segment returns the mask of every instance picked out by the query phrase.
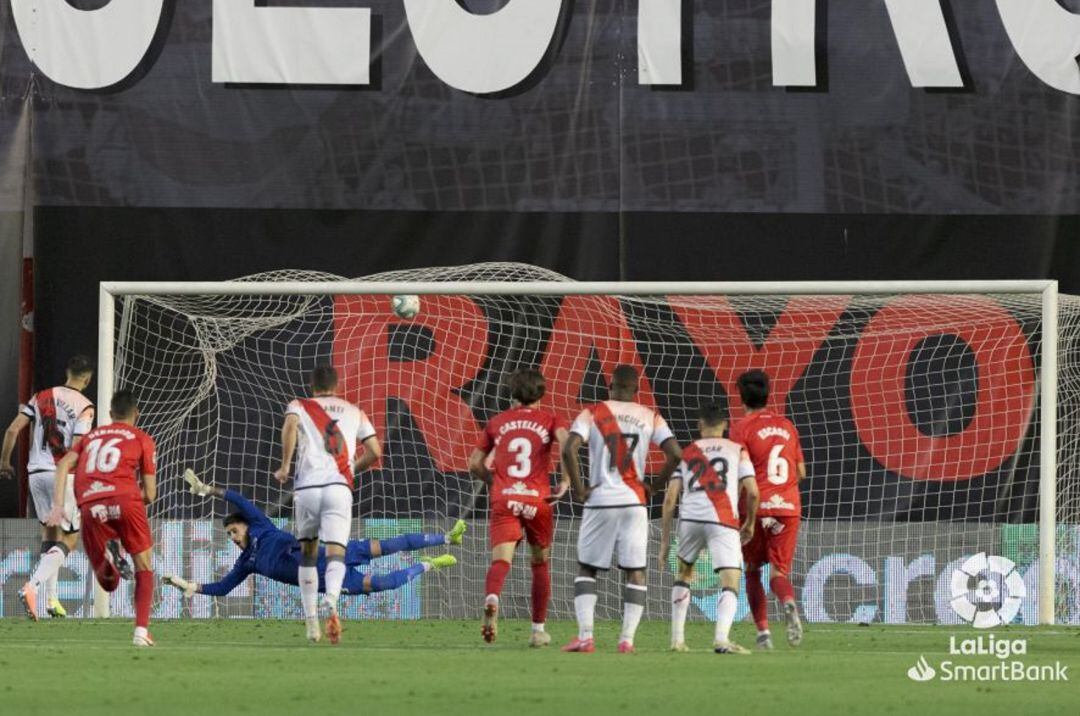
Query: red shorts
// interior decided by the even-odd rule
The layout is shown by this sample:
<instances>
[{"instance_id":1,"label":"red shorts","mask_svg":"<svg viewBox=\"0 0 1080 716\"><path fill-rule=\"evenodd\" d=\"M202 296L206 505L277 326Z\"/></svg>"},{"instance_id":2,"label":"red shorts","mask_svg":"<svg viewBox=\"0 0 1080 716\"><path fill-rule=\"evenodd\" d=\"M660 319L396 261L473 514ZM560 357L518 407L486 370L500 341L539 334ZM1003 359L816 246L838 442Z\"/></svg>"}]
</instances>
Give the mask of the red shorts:
<instances>
[{"instance_id":1,"label":"red shorts","mask_svg":"<svg viewBox=\"0 0 1080 716\"><path fill-rule=\"evenodd\" d=\"M106 543L111 540L119 540L128 554L135 555L152 548L153 540L143 501L139 496L117 496L83 504L80 508L83 525L82 539L84 548L96 573L106 562Z\"/></svg>"},{"instance_id":2,"label":"red shorts","mask_svg":"<svg viewBox=\"0 0 1080 716\"><path fill-rule=\"evenodd\" d=\"M492 546L509 542L519 542L524 535L529 545L544 548L551 545L554 531L553 512L550 504L543 501L509 499L496 501L492 506L489 527L490 542Z\"/></svg>"},{"instance_id":3,"label":"red shorts","mask_svg":"<svg viewBox=\"0 0 1080 716\"><path fill-rule=\"evenodd\" d=\"M757 517L754 535L750 542L743 546L743 556L747 570L766 563L770 564L775 572L790 575L797 542L797 538L801 516L778 516L774 517ZM767 519L769 524L763 524Z\"/></svg>"}]
</instances>

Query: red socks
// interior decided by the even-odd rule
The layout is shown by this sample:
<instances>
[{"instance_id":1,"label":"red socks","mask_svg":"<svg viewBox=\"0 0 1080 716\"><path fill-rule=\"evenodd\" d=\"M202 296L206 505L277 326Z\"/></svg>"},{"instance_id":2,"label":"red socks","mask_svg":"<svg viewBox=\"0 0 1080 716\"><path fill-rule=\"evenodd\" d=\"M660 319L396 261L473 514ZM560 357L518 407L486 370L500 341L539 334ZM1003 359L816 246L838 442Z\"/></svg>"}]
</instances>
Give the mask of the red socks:
<instances>
[{"instance_id":1,"label":"red socks","mask_svg":"<svg viewBox=\"0 0 1080 716\"><path fill-rule=\"evenodd\" d=\"M768 606L766 596L759 569L746 573L746 589L749 606L756 626L759 632L768 630Z\"/></svg>"},{"instance_id":2,"label":"red socks","mask_svg":"<svg viewBox=\"0 0 1080 716\"><path fill-rule=\"evenodd\" d=\"M770 583L771 590L783 604L794 601L795 597L793 588L789 579L786 575L777 574L771 578Z\"/></svg>"},{"instance_id":3,"label":"red socks","mask_svg":"<svg viewBox=\"0 0 1080 716\"><path fill-rule=\"evenodd\" d=\"M511 567L510 562L503 560L495 560L491 564L487 573L485 583L485 596L493 594L497 596L501 594L501 590L506 577Z\"/></svg>"},{"instance_id":4,"label":"red socks","mask_svg":"<svg viewBox=\"0 0 1080 716\"><path fill-rule=\"evenodd\" d=\"M148 627L153 597L154 581L154 573L149 570L135 571L135 627Z\"/></svg>"},{"instance_id":5,"label":"red socks","mask_svg":"<svg viewBox=\"0 0 1080 716\"><path fill-rule=\"evenodd\" d=\"M531 595L532 623L537 624L545 624L551 589L549 562L532 563L532 586Z\"/></svg>"}]
</instances>

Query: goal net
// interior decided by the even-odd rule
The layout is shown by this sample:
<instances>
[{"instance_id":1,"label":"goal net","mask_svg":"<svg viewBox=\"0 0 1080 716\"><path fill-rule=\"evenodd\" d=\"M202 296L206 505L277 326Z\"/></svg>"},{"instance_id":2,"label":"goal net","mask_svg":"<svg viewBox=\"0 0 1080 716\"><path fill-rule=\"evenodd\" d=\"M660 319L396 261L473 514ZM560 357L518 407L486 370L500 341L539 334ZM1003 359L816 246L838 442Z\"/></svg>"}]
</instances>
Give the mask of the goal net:
<instances>
[{"instance_id":1,"label":"goal net","mask_svg":"<svg viewBox=\"0 0 1080 716\"><path fill-rule=\"evenodd\" d=\"M399 591L346 599L346 618L478 617L489 553L486 536L487 494L467 473L467 459L486 420L510 405L502 378L516 366L538 366L548 379L547 405L569 420L584 406L607 397L606 379L617 364L635 365L643 376L640 401L663 414L683 445L695 436L695 410L705 401L721 401L736 418L742 413L734 383L742 371L762 367L772 378L771 404L799 428L810 475L803 485L803 520L793 577L804 616L811 622L955 623L952 573L979 552L1012 559L1027 589L1017 620L1038 621L1040 485L1044 354L1043 313L1040 293L990 292L899 293L865 283L865 291L842 293L823 285L806 294L777 295L767 287L734 286L726 294L684 295L677 284L657 295L580 295L571 284L549 292L535 287L567 278L535 267L500 263L386 273L346 283L338 277L295 270L262 274L226 284L228 295L119 292L111 301L113 387L133 387L141 398L142 426L158 441L159 499L151 511L158 540L158 574L177 573L204 583L223 576L238 555L219 525L228 503L190 496L181 477L188 466L216 485L241 491L289 530L292 493L273 482L283 407L306 392L307 373L318 363L332 362L341 376L341 393L371 416L386 453L376 468L359 476L355 500L355 537L381 538L404 532L445 531L457 517L470 523L457 568L425 575ZM1080 300L1062 296L1059 314L1056 486L1056 619L1080 623ZM299 591L255 576L226 598L197 597L188 604L171 588L158 594L157 615L293 617L300 615ZM571 619L580 505L567 498L557 505L551 618ZM659 496L653 496L647 616L667 617L673 562L657 563ZM529 569L524 551L516 560L501 601L505 616L528 617ZM693 587L694 618L714 618L719 586L704 554ZM425 293L418 317L404 321L390 311L389 293L414 293L409 284L446 282L446 293ZM599 582L598 618L621 614L620 577L615 570ZM244 284L318 282L319 293L243 293ZM375 572L399 568L419 555L399 554L372 563ZM462 282L504 282L507 291L460 292ZM112 613L130 613L130 595L123 589L112 597ZM341 282L342 290L325 292L327 282ZM379 294L363 293L372 282L381 286Z\"/></svg>"}]
</instances>

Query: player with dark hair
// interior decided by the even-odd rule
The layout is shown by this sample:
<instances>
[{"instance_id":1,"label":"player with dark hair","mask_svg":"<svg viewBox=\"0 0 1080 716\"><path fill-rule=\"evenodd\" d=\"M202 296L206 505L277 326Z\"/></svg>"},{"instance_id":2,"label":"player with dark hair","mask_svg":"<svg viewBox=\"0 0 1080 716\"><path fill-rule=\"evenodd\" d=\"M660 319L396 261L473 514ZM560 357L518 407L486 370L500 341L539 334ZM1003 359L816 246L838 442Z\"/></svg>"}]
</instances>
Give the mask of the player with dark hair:
<instances>
[{"instance_id":1,"label":"player with dark hair","mask_svg":"<svg viewBox=\"0 0 1080 716\"><path fill-rule=\"evenodd\" d=\"M250 501L235 491L218 488L203 482L189 469L184 476L193 494L204 497L211 496L227 500L237 511L223 518L223 525L229 538L241 551L232 569L220 580L207 584L201 584L172 575L166 576L164 582L181 590L187 598L197 593L212 596L226 596L253 573L284 584L298 585L298 571L301 560L301 543L290 533L276 527L270 519ZM375 559L400 552L408 552L444 545L460 545L466 528L465 522L459 519L448 534L405 534L383 540L349 540L346 545L344 562L348 568L343 581L342 593L352 595L372 593L396 589L429 570L454 566L458 562L453 555L447 554L432 558L423 557L417 565L383 574L364 573L358 569ZM327 564L325 548L320 547L316 565L319 581L319 592L326 592L325 576Z\"/></svg>"},{"instance_id":2,"label":"player with dark hair","mask_svg":"<svg viewBox=\"0 0 1080 716\"><path fill-rule=\"evenodd\" d=\"M801 502L799 483L808 474L797 430L790 420L768 408L769 378L763 370L751 370L738 377L737 384L746 415L732 424L730 439L745 445L754 466L760 497L758 521L753 537L743 548L746 571L747 596L758 632L757 647L770 650L773 646L768 623L768 604L762 581L761 567L766 563L771 566L770 588L781 603L787 624L787 640L792 647L801 644L803 633L790 576L801 518Z\"/></svg>"},{"instance_id":3,"label":"player with dark hair","mask_svg":"<svg viewBox=\"0 0 1080 716\"><path fill-rule=\"evenodd\" d=\"M120 390L113 395L110 406L111 423L92 430L57 463L53 508L46 521L51 525L60 525L64 519L64 477L74 468L74 490L83 523L82 543L99 583L106 592L116 591L121 575L116 563L119 558L118 541L131 556L135 566L135 627L133 644L142 647L155 645L148 631L154 584L152 565L153 540L145 508L156 499L155 443L151 437L135 426L139 416L137 401L131 390Z\"/></svg>"},{"instance_id":4,"label":"player with dark hair","mask_svg":"<svg viewBox=\"0 0 1080 716\"><path fill-rule=\"evenodd\" d=\"M62 477L65 488L63 492L64 518L55 526L46 525L46 517L52 511L56 464L93 426L95 411L93 404L83 393L93 378L93 365L85 356L77 355L69 359L66 368L66 380L64 384L37 393L28 400L6 430L0 455L0 476L9 478L14 474L11 459L19 434L29 426L33 425L27 465L29 490L42 531L39 561L29 580L19 591L19 598L31 619L38 619L38 589L44 585L47 614L53 617L66 617L66 612L57 595L57 575L68 554L77 545L80 522L70 475Z\"/></svg>"},{"instance_id":5,"label":"player with dark hair","mask_svg":"<svg viewBox=\"0 0 1080 716\"><path fill-rule=\"evenodd\" d=\"M495 642L500 594L517 546L524 534L531 551L532 586L532 628L529 646L540 647L550 644L551 636L544 631L551 588L549 562L554 529L552 504L568 491L569 481L564 477L553 494L550 487L551 452L555 444L565 445L568 435L564 422L552 411L535 406L547 391L544 376L534 368L522 368L513 372L509 379L510 393L515 405L490 420L469 459L469 469L474 477L488 485L491 509L489 526L492 560L486 576L484 614L481 632L485 642Z\"/></svg>"},{"instance_id":6,"label":"player with dark hair","mask_svg":"<svg viewBox=\"0 0 1080 716\"><path fill-rule=\"evenodd\" d=\"M728 424L726 411L719 404L707 404L699 410L699 438L683 449L681 462L668 485L663 506L660 553L661 564L665 564L670 550L672 521L676 506L679 510L678 543L678 574L672 590L672 651L688 652L685 640L685 624L690 602L690 585L694 576L694 566L700 552L707 547L722 590L718 601L714 643L714 652L726 654L749 654L748 650L729 639L738 599L738 588L743 563L741 547L752 539L758 503L758 493L754 468L745 447L723 437ZM740 495L746 500L746 513L740 520L739 509Z\"/></svg>"},{"instance_id":7,"label":"player with dark hair","mask_svg":"<svg viewBox=\"0 0 1080 716\"><path fill-rule=\"evenodd\" d=\"M297 576L300 589L308 639L315 643L322 639L317 606L320 587L319 569L320 541L325 545L324 603L328 609L327 635L331 643L338 643L342 631L336 605L346 576L346 554L351 524L354 471L362 471L372 466L381 456L381 446L371 423L361 409L336 395L338 376L334 367L323 365L312 370L310 382L313 398L293 400L287 407L281 435L282 455L280 466L274 475L282 485L291 477L289 469L295 453L297 457L294 493L294 519L296 534L302 547ZM363 444L364 452L358 455L358 444Z\"/></svg>"},{"instance_id":8,"label":"player with dark hair","mask_svg":"<svg viewBox=\"0 0 1080 716\"><path fill-rule=\"evenodd\" d=\"M634 637L645 607L648 528L647 490L644 482L646 460L650 444L659 445L667 458L659 476L659 484L666 484L681 459L680 447L668 425L658 413L636 402L639 378L636 368L621 364L612 372L609 399L581 412L570 427L570 437L562 450L563 469L569 477L577 497L584 502L584 515L580 526L578 546L579 575L575 580L575 610L579 628L578 636L563 648L564 652L595 652L593 632L596 597L596 574L610 567L613 553L617 552L617 564L626 576L624 591L624 618L618 646L619 653L634 653ZM586 488L581 478L578 451L587 442L589 452L590 486Z\"/></svg>"}]
</instances>

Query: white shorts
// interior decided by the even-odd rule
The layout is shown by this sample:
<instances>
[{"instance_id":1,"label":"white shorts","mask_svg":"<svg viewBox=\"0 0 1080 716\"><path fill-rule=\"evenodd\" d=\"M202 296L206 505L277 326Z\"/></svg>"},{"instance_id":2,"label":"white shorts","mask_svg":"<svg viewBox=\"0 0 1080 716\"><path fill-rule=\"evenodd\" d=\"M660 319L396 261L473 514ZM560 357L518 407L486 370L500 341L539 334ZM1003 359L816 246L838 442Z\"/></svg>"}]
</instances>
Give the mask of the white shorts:
<instances>
[{"instance_id":1,"label":"white shorts","mask_svg":"<svg viewBox=\"0 0 1080 716\"><path fill-rule=\"evenodd\" d=\"M603 570L610 568L613 552L617 551L617 566L622 569L645 569L647 565L647 551L649 528L648 513L644 505L607 508L585 508L581 524L578 543L578 560L581 565Z\"/></svg>"},{"instance_id":2,"label":"white shorts","mask_svg":"<svg viewBox=\"0 0 1080 716\"><path fill-rule=\"evenodd\" d=\"M344 483L299 489L294 494L294 508L295 536L301 540L311 540L318 539L323 542L347 546L351 532L352 492Z\"/></svg>"},{"instance_id":3,"label":"white shorts","mask_svg":"<svg viewBox=\"0 0 1080 716\"><path fill-rule=\"evenodd\" d=\"M680 521L678 528L678 548L677 552L679 559L688 564L694 564L702 550L707 546L714 571L722 569L743 569L741 538L739 531L722 525L698 522Z\"/></svg>"},{"instance_id":4,"label":"white shorts","mask_svg":"<svg viewBox=\"0 0 1080 716\"><path fill-rule=\"evenodd\" d=\"M55 473L42 471L30 475L28 479L30 492L38 521L44 525L45 519L53 507L53 498L55 483ZM72 534L80 531L81 525L81 515L76 503L73 485L73 475L68 475L64 506L64 517L60 526L65 533Z\"/></svg>"}]
</instances>

